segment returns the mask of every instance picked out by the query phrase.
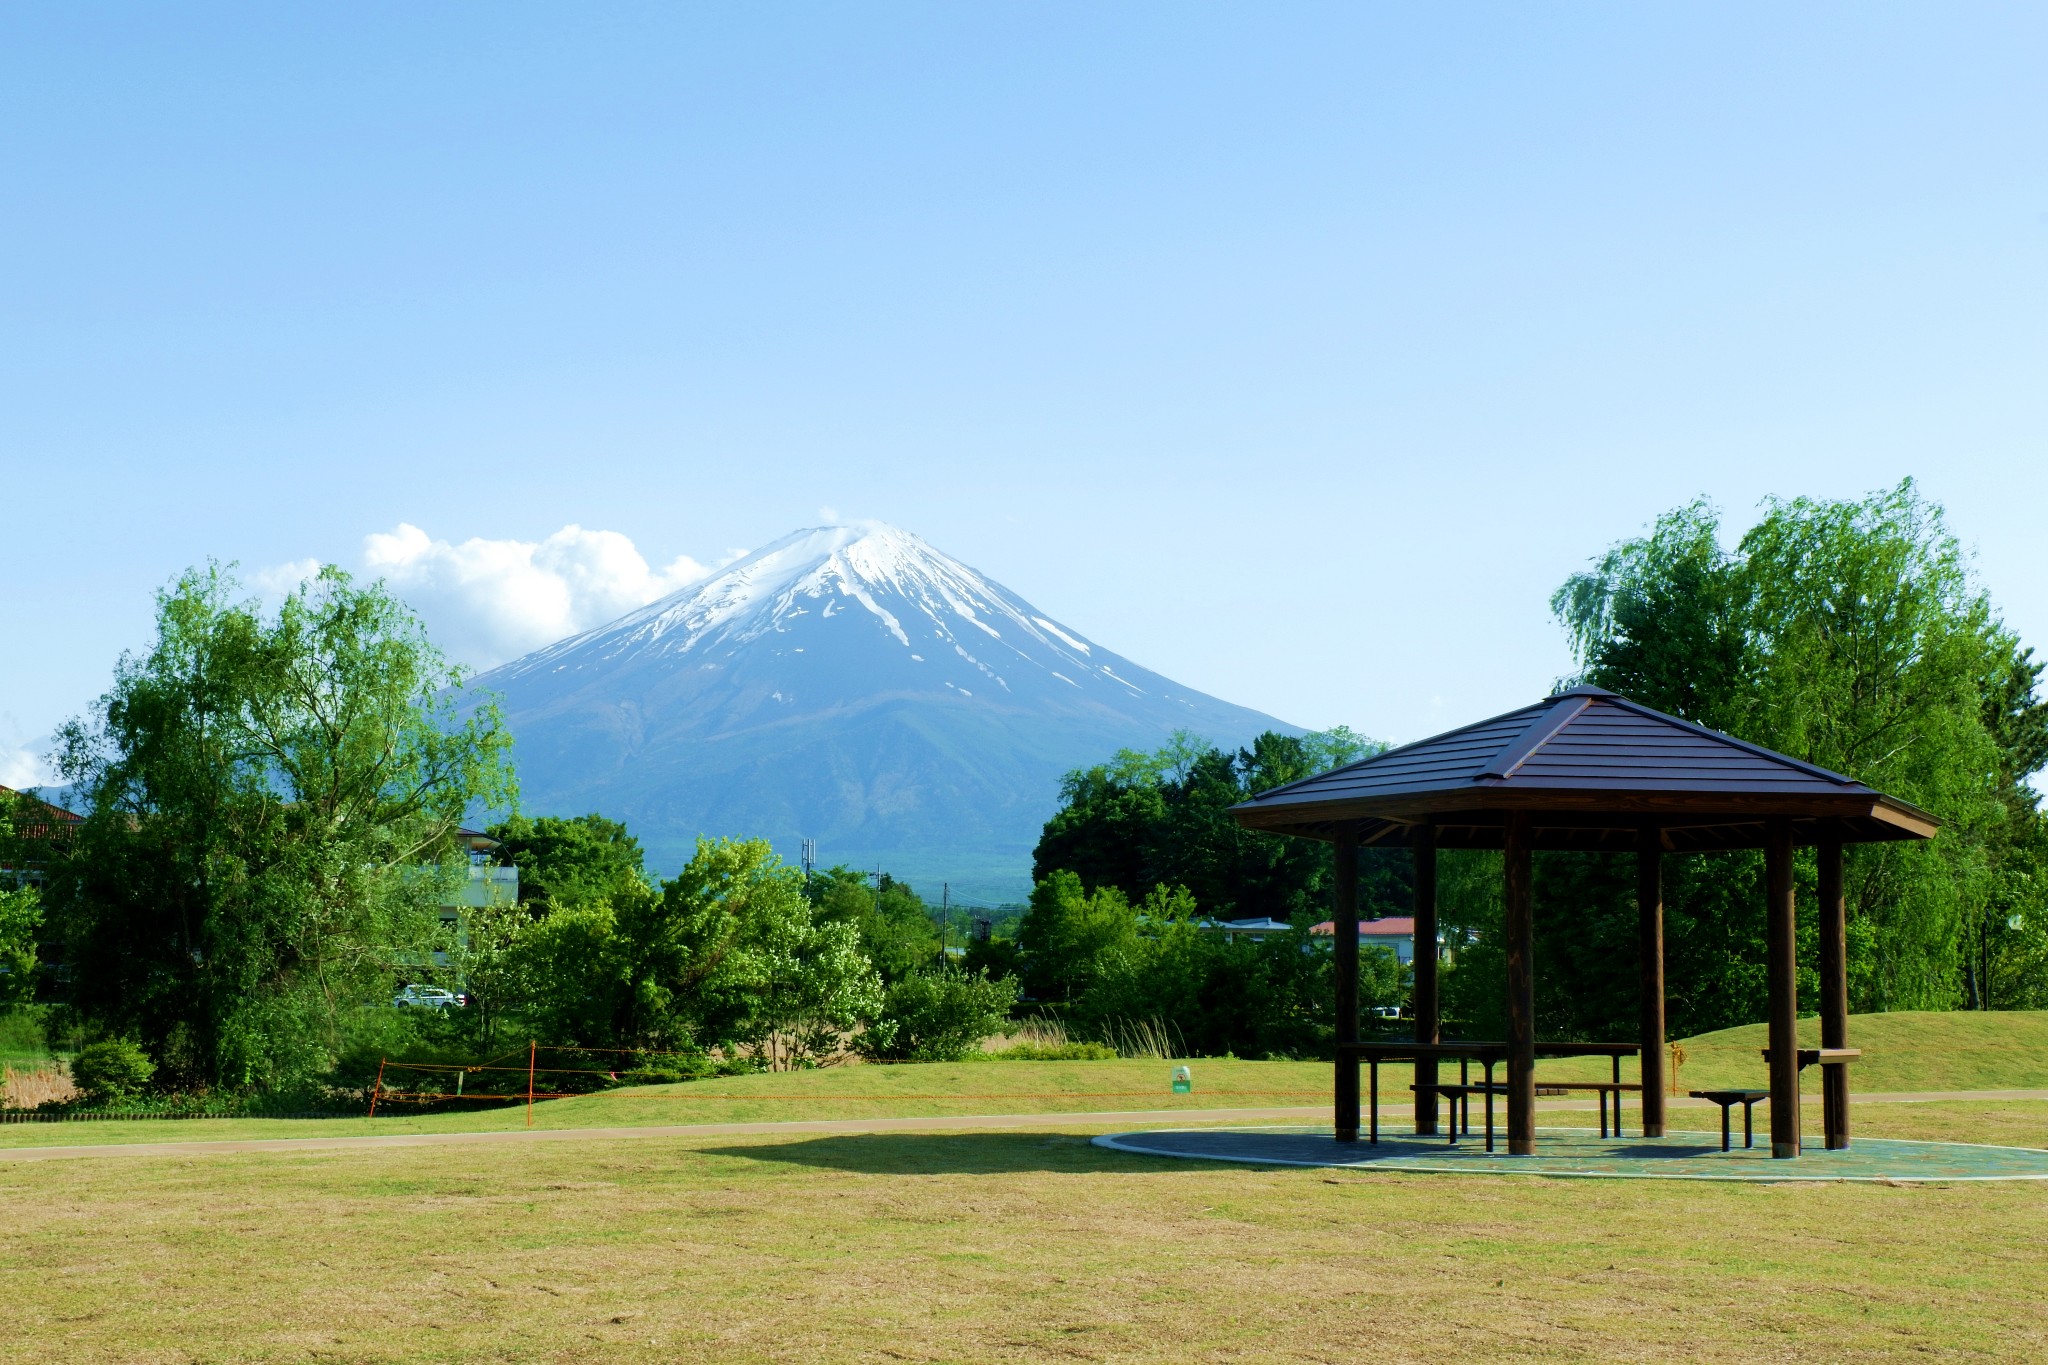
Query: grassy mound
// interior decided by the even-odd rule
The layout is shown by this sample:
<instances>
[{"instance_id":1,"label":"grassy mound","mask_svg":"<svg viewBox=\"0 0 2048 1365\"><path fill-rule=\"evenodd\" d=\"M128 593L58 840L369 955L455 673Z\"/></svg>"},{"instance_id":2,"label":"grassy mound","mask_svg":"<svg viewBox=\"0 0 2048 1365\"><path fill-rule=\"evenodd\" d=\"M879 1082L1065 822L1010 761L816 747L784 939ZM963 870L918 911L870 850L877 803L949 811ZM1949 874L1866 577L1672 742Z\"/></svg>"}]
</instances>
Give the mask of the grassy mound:
<instances>
[{"instance_id":1,"label":"grassy mound","mask_svg":"<svg viewBox=\"0 0 2048 1365\"><path fill-rule=\"evenodd\" d=\"M1905 1012L1851 1016L1847 1042L1865 1054L1851 1066L1852 1091L1938 1091L2048 1088L2048 1011L2024 1012ZM1681 1089L1732 1087L1764 1088L1767 1084L1760 1050L1767 1044L1767 1026L1755 1024L1717 1031L1680 1041L1686 1059L1680 1070ZM1801 1046L1819 1046L1819 1020L1799 1020Z\"/></svg>"}]
</instances>

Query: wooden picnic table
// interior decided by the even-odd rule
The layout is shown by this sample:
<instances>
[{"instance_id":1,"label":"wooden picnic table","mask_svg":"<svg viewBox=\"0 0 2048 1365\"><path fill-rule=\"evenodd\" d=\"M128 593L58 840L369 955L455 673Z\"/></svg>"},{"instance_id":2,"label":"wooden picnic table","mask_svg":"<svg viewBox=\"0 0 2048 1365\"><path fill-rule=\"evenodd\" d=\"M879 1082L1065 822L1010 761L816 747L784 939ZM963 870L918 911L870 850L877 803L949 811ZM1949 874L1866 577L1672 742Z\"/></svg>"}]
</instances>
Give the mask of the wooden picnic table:
<instances>
[{"instance_id":1,"label":"wooden picnic table","mask_svg":"<svg viewBox=\"0 0 2048 1365\"><path fill-rule=\"evenodd\" d=\"M1452 1140L1458 1135L1458 1105L1466 1106L1465 1116L1469 1125L1469 1096L1475 1092L1485 1096L1487 1151L1493 1150L1492 1096L1505 1090L1494 1083L1492 1068L1507 1061L1509 1043L1491 1040L1426 1043L1398 1040L1380 1040L1338 1044L1339 1061L1366 1062L1370 1069L1369 1106L1369 1142L1378 1142L1378 1068L1384 1062L1457 1059L1460 1064L1460 1081L1437 1087L1440 1093L1447 1089L1461 1092L1453 1097ZM1619 1043L1538 1043L1534 1046L1536 1058L1606 1056L1612 1061L1612 1081L1594 1084L1601 1092L1602 1130L1605 1137L1606 1094L1615 1094L1615 1133L1620 1134L1619 1102L1621 1089L1620 1064L1623 1057L1640 1055L1640 1045ZM1470 1082L1469 1066L1477 1061L1484 1069L1484 1082L1477 1084Z\"/></svg>"}]
</instances>

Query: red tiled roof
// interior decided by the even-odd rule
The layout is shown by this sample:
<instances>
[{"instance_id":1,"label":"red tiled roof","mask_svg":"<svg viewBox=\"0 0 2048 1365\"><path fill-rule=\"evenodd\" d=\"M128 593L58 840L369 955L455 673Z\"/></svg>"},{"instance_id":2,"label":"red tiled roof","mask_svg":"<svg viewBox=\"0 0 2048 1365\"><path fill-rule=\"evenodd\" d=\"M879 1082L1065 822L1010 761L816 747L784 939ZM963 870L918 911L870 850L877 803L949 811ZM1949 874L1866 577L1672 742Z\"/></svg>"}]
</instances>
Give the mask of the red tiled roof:
<instances>
[{"instance_id":1,"label":"red tiled roof","mask_svg":"<svg viewBox=\"0 0 2048 1365\"><path fill-rule=\"evenodd\" d=\"M1362 920L1359 924L1360 937L1412 937L1414 930L1414 921L1412 917L1386 917L1376 920ZM1335 936L1335 921L1325 921L1311 927L1310 932L1318 935Z\"/></svg>"},{"instance_id":2,"label":"red tiled roof","mask_svg":"<svg viewBox=\"0 0 2048 1365\"><path fill-rule=\"evenodd\" d=\"M45 814L46 823L24 825L18 832L22 835L31 839L49 836L60 831L67 831L83 823L82 816L41 799L0 784L0 797L19 797L40 807Z\"/></svg>"}]
</instances>

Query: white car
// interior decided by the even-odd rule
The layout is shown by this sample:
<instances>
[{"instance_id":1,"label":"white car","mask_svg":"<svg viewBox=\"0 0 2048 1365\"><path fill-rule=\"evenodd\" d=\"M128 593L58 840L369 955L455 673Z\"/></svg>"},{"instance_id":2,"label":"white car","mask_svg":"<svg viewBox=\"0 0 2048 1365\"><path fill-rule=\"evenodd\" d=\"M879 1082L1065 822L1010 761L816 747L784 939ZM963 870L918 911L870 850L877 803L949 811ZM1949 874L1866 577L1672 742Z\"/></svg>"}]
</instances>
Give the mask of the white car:
<instances>
[{"instance_id":1,"label":"white car","mask_svg":"<svg viewBox=\"0 0 2048 1365\"><path fill-rule=\"evenodd\" d=\"M402 989L392 1002L395 1007L415 1007L433 1009L441 1009L466 1006L467 997L445 989L427 986L409 985Z\"/></svg>"}]
</instances>

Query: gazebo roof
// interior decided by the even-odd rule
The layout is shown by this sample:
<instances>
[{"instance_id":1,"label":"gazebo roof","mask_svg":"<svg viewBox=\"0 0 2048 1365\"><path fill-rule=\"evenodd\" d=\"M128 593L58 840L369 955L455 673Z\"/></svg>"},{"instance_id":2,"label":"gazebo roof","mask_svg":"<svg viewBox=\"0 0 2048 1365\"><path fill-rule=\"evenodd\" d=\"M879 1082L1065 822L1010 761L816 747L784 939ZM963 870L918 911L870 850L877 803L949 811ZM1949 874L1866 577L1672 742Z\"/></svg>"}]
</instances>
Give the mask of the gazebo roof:
<instances>
[{"instance_id":1,"label":"gazebo roof","mask_svg":"<svg viewBox=\"0 0 2048 1365\"><path fill-rule=\"evenodd\" d=\"M1679 852L1760 847L1771 817L1788 817L1799 843L1884 841L1932 837L1940 823L1931 815L1845 776L1649 708L1598 687L1580 686L1514 711L1265 792L1231 809L1244 827L1323 839L1353 832L1364 845L1406 844L1420 825L1434 825L1440 847L1501 847L1507 812L1529 811L1536 847L1586 850L1635 848L1642 824L1658 825L1666 848Z\"/></svg>"}]
</instances>

